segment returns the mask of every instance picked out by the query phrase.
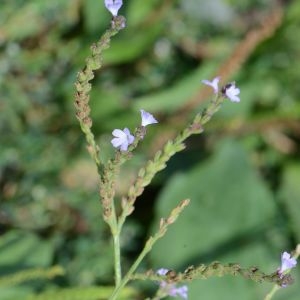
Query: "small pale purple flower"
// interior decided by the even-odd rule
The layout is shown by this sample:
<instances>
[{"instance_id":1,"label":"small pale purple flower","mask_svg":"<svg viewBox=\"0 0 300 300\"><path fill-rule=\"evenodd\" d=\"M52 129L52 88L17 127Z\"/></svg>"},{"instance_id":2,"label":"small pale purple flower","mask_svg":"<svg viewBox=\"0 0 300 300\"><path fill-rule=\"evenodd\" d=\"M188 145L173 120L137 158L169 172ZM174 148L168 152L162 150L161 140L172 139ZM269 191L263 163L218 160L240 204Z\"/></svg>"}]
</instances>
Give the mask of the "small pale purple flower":
<instances>
[{"instance_id":1,"label":"small pale purple flower","mask_svg":"<svg viewBox=\"0 0 300 300\"><path fill-rule=\"evenodd\" d=\"M113 16L116 17L118 14L118 12L121 7L123 3L122 0L104 0L106 8L110 11Z\"/></svg>"},{"instance_id":2,"label":"small pale purple flower","mask_svg":"<svg viewBox=\"0 0 300 300\"><path fill-rule=\"evenodd\" d=\"M146 127L148 125L158 123L158 122L153 116L153 115L141 109L140 111L141 113L141 119L142 119L141 123L143 127Z\"/></svg>"},{"instance_id":3,"label":"small pale purple flower","mask_svg":"<svg viewBox=\"0 0 300 300\"><path fill-rule=\"evenodd\" d=\"M161 268L156 271L157 274L162 276L166 275L169 270L164 268Z\"/></svg>"},{"instance_id":4,"label":"small pale purple flower","mask_svg":"<svg viewBox=\"0 0 300 300\"><path fill-rule=\"evenodd\" d=\"M214 91L215 94L217 94L219 90L218 86L220 79L220 77L215 77L212 81L206 80L202 80L202 84L203 82L204 84L212 87Z\"/></svg>"},{"instance_id":5,"label":"small pale purple flower","mask_svg":"<svg viewBox=\"0 0 300 300\"><path fill-rule=\"evenodd\" d=\"M163 293L163 294L168 295L172 297L176 297L178 296L185 300L188 299L188 287L185 285L178 287L173 283L168 283L165 281L161 281L160 284L160 291L164 292ZM169 270L167 269L162 268L155 272L159 275L163 276L167 274Z\"/></svg>"},{"instance_id":6,"label":"small pale purple flower","mask_svg":"<svg viewBox=\"0 0 300 300\"><path fill-rule=\"evenodd\" d=\"M222 88L222 92L224 96L228 98L230 101L235 102L240 102L240 98L237 96L240 94L240 90L238 87L237 89L234 82L226 85Z\"/></svg>"},{"instance_id":7,"label":"small pale purple flower","mask_svg":"<svg viewBox=\"0 0 300 300\"><path fill-rule=\"evenodd\" d=\"M281 265L279 269L278 268L278 273L281 275L286 271L291 269L295 267L297 263L297 260L291 256L288 252L283 252L281 256Z\"/></svg>"},{"instance_id":8,"label":"small pale purple flower","mask_svg":"<svg viewBox=\"0 0 300 300\"><path fill-rule=\"evenodd\" d=\"M118 148L122 151L127 151L129 145L133 143L134 141L134 136L132 135L131 134L128 128L124 128L124 130L117 129L113 130L112 134L115 138L112 139L111 142L113 146L113 147Z\"/></svg>"},{"instance_id":9,"label":"small pale purple flower","mask_svg":"<svg viewBox=\"0 0 300 300\"><path fill-rule=\"evenodd\" d=\"M178 287L176 287L176 285L172 283L168 283L164 281L163 280L160 284L160 290L164 292L165 294L170 296L172 297L176 297L178 296L182 298L183 299L188 299L188 287L185 285Z\"/></svg>"}]
</instances>

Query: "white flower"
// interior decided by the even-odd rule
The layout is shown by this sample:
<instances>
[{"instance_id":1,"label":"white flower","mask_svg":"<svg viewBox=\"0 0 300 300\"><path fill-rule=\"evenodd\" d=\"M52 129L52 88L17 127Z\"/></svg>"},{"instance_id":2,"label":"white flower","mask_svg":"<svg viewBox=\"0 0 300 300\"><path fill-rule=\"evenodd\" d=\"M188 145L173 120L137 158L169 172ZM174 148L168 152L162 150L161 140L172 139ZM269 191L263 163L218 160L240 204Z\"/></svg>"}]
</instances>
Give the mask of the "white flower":
<instances>
[{"instance_id":1,"label":"white flower","mask_svg":"<svg viewBox=\"0 0 300 300\"><path fill-rule=\"evenodd\" d=\"M235 102L240 102L240 98L236 95L239 95L240 91L240 89L238 88L236 88L234 81L233 83L227 84L227 85L223 87L222 91L223 93L230 101Z\"/></svg>"},{"instance_id":2,"label":"white flower","mask_svg":"<svg viewBox=\"0 0 300 300\"><path fill-rule=\"evenodd\" d=\"M118 148L122 151L127 151L129 145L133 143L134 141L134 136L132 135L131 134L128 128L124 128L124 130L117 129L113 130L112 134L115 138L112 139L111 142L113 146L113 147Z\"/></svg>"},{"instance_id":3,"label":"white flower","mask_svg":"<svg viewBox=\"0 0 300 300\"><path fill-rule=\"evenodd\" d=\"M207 85L212 87L214 91L215 94L217 94L219 89L218 86L219 80L220 82L220 77L215 77L212 81L206 80L202 80L202 84L203 83Z\"/></svg>"},{"instance_id":4,"label":"white flower","mask_svg":"<svg viewBox=\"0 0 300 300\"><path fill-rule=\"evenodd\" d=\"M104 0L106 8L111 12L111 13L114 17L118 15L118 12L121 7L123 3L122 0Z\"/></svg>"},{"instance_id":5,"label":"white flower","mask_svg":"<svg viewBox=\"0 0 300 300\"><path fill-rule=\"evenodd\" d=\"M158 123L158 122L153 116L153 115L141 109L140 112L141 112L142 126L144 127L148 125Z\"/></svg>"}]
</instances>

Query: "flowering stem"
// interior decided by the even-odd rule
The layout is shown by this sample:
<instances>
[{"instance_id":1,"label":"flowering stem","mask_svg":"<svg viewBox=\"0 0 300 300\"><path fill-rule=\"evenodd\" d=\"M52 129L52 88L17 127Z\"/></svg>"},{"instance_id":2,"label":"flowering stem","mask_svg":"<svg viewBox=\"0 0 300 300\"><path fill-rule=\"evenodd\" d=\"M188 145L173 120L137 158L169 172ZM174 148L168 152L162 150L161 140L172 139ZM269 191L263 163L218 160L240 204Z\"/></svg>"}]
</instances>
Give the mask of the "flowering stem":
<instances>
[{"instance_id":1,"label":"flowering stem","mask_svg":"<svg viewBox=\"0 0 300 300\"><path fill-rule=\"evenodd\" d=\"M207 279L213 277L221 277L229 275L232 276L240 276L246 279L261 283L264 282L276 283L279 287L286 283L291 278L286 275L281 277L277 272L269 274L266 274L255 267L246 268L242 268L239 264L235 263L223 264L217 261L216 261L209 264L210 265L201 264L197 266L190 266L182 272L178 272L172 271L169 275L167 274L163 276L152 270L149 270L144 273L136 273L131 276L131 280L143 280L160 281L164 281L175 284L179 282L181 283L188 282L199 279Z\"/></svg>"},{"instance_id":2,"label":"flowering stem","mask_svg":"<svg viewBox=\"0 0 300 300\"><path fill-rule=\"evenodd\" d=\"M202 114L200 113L197 114L191 124L186 128L172 141L168 141L164 147L162 151L158 151L152 160L148 161L145 167L140 169L136 181L130 188L127 196L122 203L124 203L122 213L119 219L119 226L121 227L125 221L127 216L130 215L134 208L134 204L137 197L142 194L143 190L152 180L156 173L165 168L167 163L172 156L181 151L186 147L183 143L187 138L194 134L198 134L204 131L203 130L202 126L208 122L211 118L219 109L224 99L222 95L218 94L210 103L207 108Z\"/></svg>"},{"instance_id":3,"label":"flowering stem","mask_svg":"<svg viewBox=\"0 0 300 300\"><path fill-rule=\"evenodd\" d=\"M274 295L277 291L278 290L280 289L280 286L276 285L274 285L272 289L266 296L264 299L265 300L271 300Z\"/></svg>"},{"instance_id":4,"label":"flowering stem","mask_svg":"<svg viewBox=\"0 0 300 300\"><path fill-rule=\"evenodd\" d=\"M274 285L270 292L265 296L264 300L271 300L272 298L275 294L281 287L281 286L277 284L275 285ZM298 244L296 248L295 252L293 256L293 258L297 259L300 255L300 244ZM288 270L284 273L287 274L291 271L289 270Z\"/></svg>"},{"instance_id":5,"label":"flowering stem","mask_svg":"<svg viewBox=\"0 0 300 300\"><path fill-rule=\"evenodd\" d=\"M118 221L115 206L114 200L115 192L115 184L118 173L119 174L121 165L131 158L131 153L135 148L143 135L143 128L138 128L135 133L135 139L133 144L129 148L128 152L117 151L114 160L109 160L107 164L104 169L100 187L100 193L103 210L103 216L104 220L109 226L113 237L114 257L115 283L118 287L122 279L121 256L120 237L123 223Z\"/></svg>"},{"instance_id":6,"label":"flowering stem","mask_svg":"<svg viewBox=\"0 0 300 300\"><path fill-rule=\"evenodd\" d=\"M95 141L95 139L91 129L92 125L92 121L90 117L90 108L89 104L91 85L90 81L94 78L94 72L102 67L102 51L110 47L110 40L112 36L116 35L119 31L125 27L125 18L121 16L116 16L113 20L111 24L111 28L108 29L97 43L92 45L91 48L92 53L86 60L86 64L84 68L77 73L77 79L75 83L75 87L76 91L74 104L76 109L76 115L78 120L80 124L81 129L85 135L88 146L88 150L90 154L97 166L99 175L101 174L100 168L101 164L99 156L99 148Z\"/></svg>"},{"instance_id":7,"label":"flowering stem","mask_svg":"<svg viewBox=\"0 0 300 300\"><path fill-rule=\"evenodd\" d=\"M100 180L100 193L103 211L104 220L109 224L113 237L114 248L115 274L115 278L116 286L120 285L121 277L120 238L120 233L118 229L114 201L114 188L115 176L122 161L121 159L116 161L114 166L110 161L108 164L103 170L99 155L100 149L96 142L91 129L92 125L92 121L90 117L90 108L89 104L91 85L90 81L94 78L94 72L102 67L102 52L110 46L110 39L125 27L125 18L121 16L114 16L109 29L104 33L99 41L91 46L91 54L86 60L86 65L82 70L78 72L75 84L76 91L74 104L76 109L76 115L80 125L81 129L85 135L88 147L88 150L97 167ZM113 167L116 172L110 172Z\"/></svg>"},{"instance_id":8,"label":"flowering stem","mask_svg":"<svg viewBox=\"0 0 300 300\"><path fill-rule=\"evenodd\" d=\"M133 210L135 200L142 192L144 187L150 183L155 174L165 167L167 161L176 153L184 149L183 141L193 134L201 133L203 131L202 126L210 120L214 113L216 113L220 107L224 99L223 97L217 95L211 102L206 111L202 114L197 114L192 123L188 128L184 129L182 133L177 136L173 142L170 142L165 145L163 152L158 152L154 159L148 163L145 169L140 170L138 178L135 184L130 189L128 197L124 202L122 213L117 222L116 237L114 234L114 241L116 240L114 245L115 249L115 265L116 283L119 282L121 274L121 267L119 263L120 253L120 249L116 248L120 246L117 242L123 225L127 217ZM151 249L153 245L161 236L158 234L148 241L144 249L121 282L121 285L117 284L114 292L110 299L111 300L115 299L119 292L126 284L130 279L130 277L136 269L144 257Z\"/></svg>"},{"instance_id":9,"label":"flowering stem","mask_svg":"<svg viewBox=\"0 0 300 300\"><path fill-rule=\"evenodd\" d=\"M126 285L131 278L132 275L146 255L150 252L153 246L157 240L164 236L168 228L168 226L175 222L178 217L185 207L189 204L189 200L187 199L183 201L174 209L172 211L167 219L162 219L160 225L159 231L148 239L142 251L129 270L125 276L124 276L119 285L117 285L113 293L109 299L110 300L115 300L124 286Z\"/></svg>"},{"instance_id":10,"label":"flowering stem","mask_svg":"<svg viewBox=\"0 0 300 300\"><path fill-rule=\"evenodd\" d=\"M121 268L121 261L120 238L120 231L117 222L117 217L114 200L115 192L115 184L116 178L119 173L120 167L123 162L124 162L124 158L120 152L116 152L115 160L109 160L104 170L103 175L101 182L100 189L100 195L102 204L104 221L109 225L113 237L114 259L115 280L115 284L117 287L120 283L122 275Z\"/></svg>"}]
</instances>

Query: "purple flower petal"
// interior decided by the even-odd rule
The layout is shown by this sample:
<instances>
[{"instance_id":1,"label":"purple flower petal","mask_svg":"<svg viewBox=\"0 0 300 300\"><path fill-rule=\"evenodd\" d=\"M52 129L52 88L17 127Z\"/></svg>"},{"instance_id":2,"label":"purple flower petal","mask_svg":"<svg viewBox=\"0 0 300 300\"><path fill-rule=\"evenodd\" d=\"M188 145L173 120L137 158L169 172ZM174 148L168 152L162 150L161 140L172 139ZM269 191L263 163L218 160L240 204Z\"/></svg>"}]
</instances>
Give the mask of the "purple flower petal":
<instances>
[{"instance_id":1,"label":"purple flower petal","mask_svg":"<svg viewBox=\"0 0 300 300\"><path fill-rule=\"evenodd\" d=\"M214 91L215 94L217 94L219 90L218 86L220 79L220 77L215 77L212 81L206 80L202 80L202 84L203 83L207 85L212 87Z\"/></svg>"},{"instance_id":2,"label":"purple flower petal","mask_svg":"<svg viewBox=\"0 0 300 300\"><path fill-rule=\"evenodd\" d=\"M291 256L288 252L283 252L281 256L281 265L279 271L278 269L279 274L283 274L283 272L284 272L291 269L295 267L297 263L297 260Z\"/></svg>"},{"instance_id":3,"label":"purple flower petal","mask_svg":"<svg viewBox=\"0 0 300 300\"><path fill-rule=\"evenodd\" d=\"M140 111L141 113L141 117L142 121L141 122L143 127L147 126L148 125L158 123L158 122L153 116L153 115L148 112L145 111L141 109Z\"/></svg>"},{"instance_id":4,"label":"purple flower petal","mask_svg":"<svg viewBox=\"0 0 300 300\"><path fill-rule=\"evenodd\" d=\"M162 276L166 275L169 270L164 268L161 268L156 271L157 274Z\"/></svg>"},{"instance_id":5,"label":"purple flower petal","mask_svg":"<svg viewBox=\"0 0 300 300\"><path fill-rule=\"evenodd\" d=\"M240 89L238 88L236 88L235 83L230 83L223 87L222 91L223 95L231 101L234 102L240 102L240 98L238 96L240 93Z\"/></svg>"},{"instance_id":6,"label":"purple flower petal","mask_svg":"<svg viewBox=\"0 0 300 300\"><path fill-rule=\"evenodd\" d=\"M133 143L134 141L134 136L132 135L131 134L128 128L124 128L124 130L117 129L113 130L112 134L115 138L112 139L111 142L113 146L113 147L118 148L122 151L127 151L129 145Z\"/></svg>"},{"instance_id":7,"label":"purple flower petal","mask_svg":"<svg viewBox=\"0 0 300 300\"><path fill-rule=\"evenodd\" d=\"M111 13L114 17L118 15L118 12L121 7L123 3L122 0L104 0L106 8L111 12Z\"/></svg>"},{"instance_id":8,"label":"purple flower petal","mask_svg":"<svg viewBox=\"0 0 300 300\"><path fill-rule=\"evenodd\" d=\"M188 287L185 285L177 287L176 284L172 283L168 283L165 281L161 281L160 284L160 290L166 295L168 295L172 297L176 297L178 296L182 298L183 299L188 299ZM156 271L157 274L163 276L167 274L169 270L164 268L162 268Z\"/></svg>"}]
</instances>

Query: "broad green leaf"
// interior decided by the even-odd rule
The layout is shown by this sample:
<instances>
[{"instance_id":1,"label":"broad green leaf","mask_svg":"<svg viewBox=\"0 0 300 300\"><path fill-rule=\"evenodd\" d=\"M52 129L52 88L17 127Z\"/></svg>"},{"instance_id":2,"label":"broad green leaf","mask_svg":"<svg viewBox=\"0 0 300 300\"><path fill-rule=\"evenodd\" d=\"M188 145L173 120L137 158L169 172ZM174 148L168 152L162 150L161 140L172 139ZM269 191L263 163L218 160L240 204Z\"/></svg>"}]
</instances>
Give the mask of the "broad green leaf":
<instances>
[{"instance_id":1,"label":"broad green leaf","mask_svg":"<svg viewBox=\"0 0 300 300\"><path fill-rule=\"evenodd\" d=\"M300 205L300 164L289 165L285 169L283 175L283 180L281 188L279 194L279 196L283 203L287 213L288 218L287 222L289 223L290 227L294 234L297 241L300 242L300 217L299 219Z\"/></svg>"},{"instance_id":2,"label":"broad green leaf","mask_svg":"<svg viewBox=\"0 0 300 300\"><path fill-rule=\"evenodd\" d=\"M53 247L50 240L46 241L41 240L34 234L29 232L18 230L13 230L1 236L0 241L0 266L4 267L5 266L15 266L20 265L24 267L44 267L49 265L51 261L53 252Z\"/></svg>"},{"instance_id":3,"label":"broad green leaf","mask_svg":"<svg viewBox=\"0 0 300 300\"><path fill-rule=\"evenodd\" d=\"M206 78L212 74L215 66L211 64L207 64L206 66L202 66L185 75L182 79L177 81L170 87L164 89L164 90L151 94L140 97L135 100L134 107L137 109L141 109L150 110L153 112L157 111L162 112L167 112L169 113L181 107L187 101L197 93L203 86L201 80Z\"/></svg>"},{"instance_id":4,"label":"broad green leaf","mask_svg":"<svg viewBox=\"0 0 300 300\"><path fill-rule=\"evenodd\" d=\"M26 286L17 286L13 287L0 287L0 290L1 300L13 300L24 299L30 295L31 295L33 290Z\"/></svg>"},{"instance_id":5,"label":"broad green leaf","mask_svg":"<svg viewBox=\"0 0 300 300\"><path fill-rule=\"evenodd\" d=\"M2 17L1 10L0 11L0 23L2 31L1 36L2 39L17 40L23 39L35 35L39 34L44 31L47 31L49 26L58 20L63 23L74 22L74 17L76 20L76 15L74 15L74 10L78 5L78 1L54 0L48 1L30 0L32 1L22 1L25 3L20 3L20 1L10 1L12 6L5 5L6 10Z\"/></svg>"},{"instance_id":6,"label":"broad green leaf","mask_svg":"<svg viewBox=\"0 0 300 300\"><path fill-rule=\"evenodd\" d=\"M163 28L160 24L156 24L147 28L142 32L138 32L131 30L131 32L126 31L126 28L120 33L119 38L112 40L110 50L103 52L103 59L104 63L108 65L115 64L126 63L131 61L139 57L151 47L154 42L161 32Z\"/></svg>"},{"instance_id":7,"label":"broad green leaf","mask_svg":"<svg viewBox=\"0 0 300 300\"><path fill-rule=\"evenodd\" d=\"M105 8L104 1L100 1L88 0L87 1L83 1L83 6L84 20L86 31L90 33L93 32L98 32L98 33L104 30L109 24L111 17L111 15L109 11Z\"/></svg>"},{"instance_id":8,"label":"broad green leaf","mask_svg":"<svg viewBox=\"0 0 300 300\"><path fill-rule=\"evenodd\" d=\"M128 8L126 13L126 17L128 20L128 25L132 27L137 26L141 23L144 22L147 17L150 17L153 13L155 7L159 2L161 5L161 1L155 0L139 1L141 0L130 0L128 4Z\"/></svg>"},{"instance_id":9,"label":"broad green leaf","mask_svg":"<svg viewBox=\"0 0 300 300\"><path fill-rule=\"evenodd\" d=\"M199 257L206 256L222 247L231 249L235 241L243 240L245 235L249 237L250 232L263 230L274 217L275 213L275 208L272 195L251 165L246 153L240 145L234 141L228 140L219 144L214 155L206 162L196 166L189 172L182 174L177 174L172 177L158 198L156 210L157 219L153 222L157 226L160 217L166 217L172 208L176 206L180 200L190 198L191 202L176 222L172 225L164 238L157 243L151 255L155 265L163 267L172 268L193 261Z\"/></svg>"}]
</instances>

